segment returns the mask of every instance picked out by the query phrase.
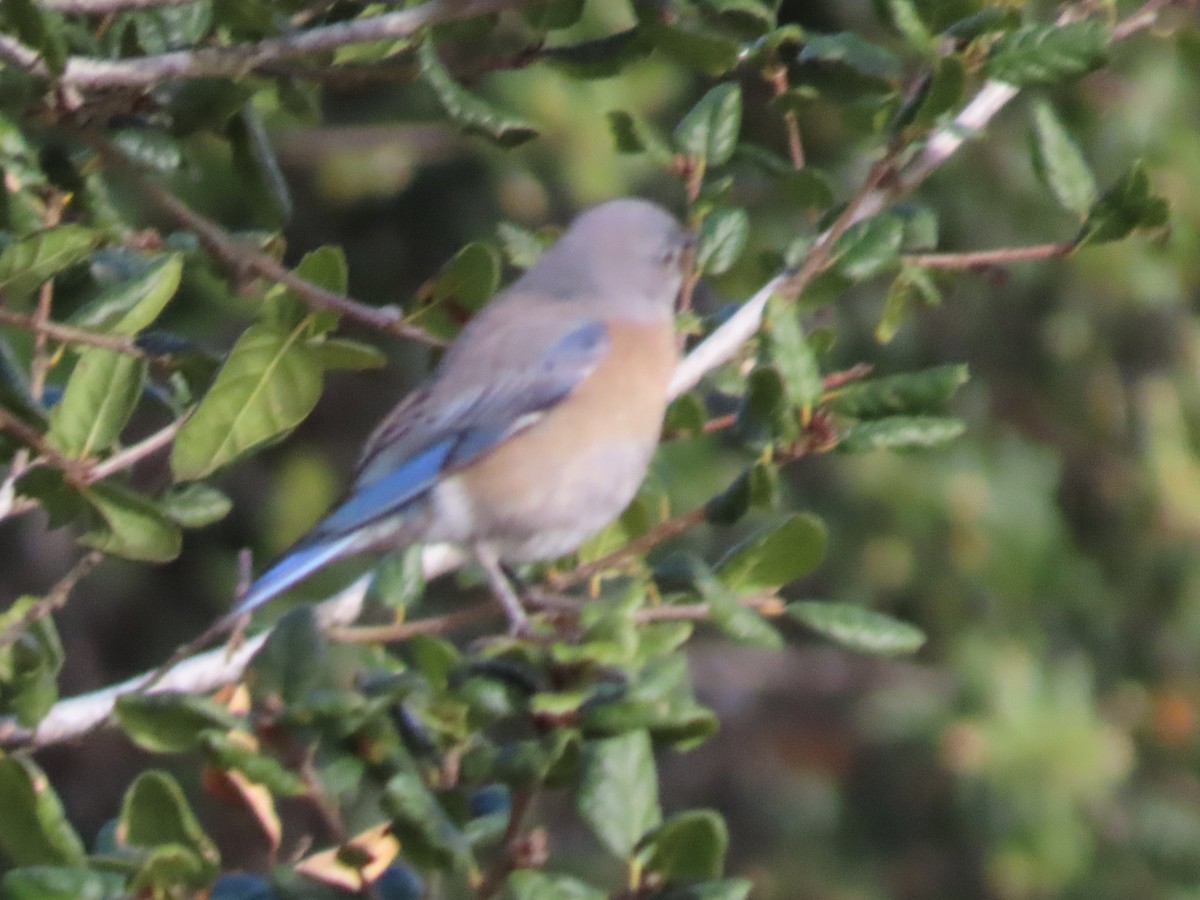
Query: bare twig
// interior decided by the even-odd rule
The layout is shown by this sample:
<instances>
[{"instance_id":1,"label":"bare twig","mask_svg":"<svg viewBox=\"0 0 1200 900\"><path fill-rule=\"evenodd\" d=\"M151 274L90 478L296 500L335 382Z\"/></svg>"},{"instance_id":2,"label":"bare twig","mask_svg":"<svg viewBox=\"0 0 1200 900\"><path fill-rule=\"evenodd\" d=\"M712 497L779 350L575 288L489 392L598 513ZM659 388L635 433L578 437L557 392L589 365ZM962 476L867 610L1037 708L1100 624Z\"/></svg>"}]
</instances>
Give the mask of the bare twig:
<instances>
[{"instance_id":1,"label":"bare twig","mask_svg":"<svg viewBox=\"0 0 1200 900\"><path fill-rule=\"evenodd\" d=\"M1112 31L1112 41L1118 41L1123 40L1138 32L1152 27L1157 23L1161 13L1172 7L1196 7L1196 0L1149 0L1138 10L1117 24Z\"/></svg>"},{"instance_id":2,"label":"bare twig","mask_svg":"<svg viewBox=\"0 0 1200 900\"><path fill-rule=\"evenodd\" d=\"M0 307L0 324L9 325L42 335L46 338L64 344L91 346L109 350L141 359L148 359L149 355L132 341L125 337L73 327L34 315L24 314Z\"/></svg>"},{"instance_id":3,"label":"bare twig","mask_svg":"<svg viewBox=\"0 0 1200 900\"><path fill-rule=\"evenodd\" d=\"M679 516L663 521L632 541L592 562L581 564L569 572L551 574L548 580L552 589L557 590L586 582L599 575L616 567L630 558L641 554L670 538L683 533L705 519L705 509L700 507Z\"/></svg>"},{"instance_id":4,"label":"bare twig","mask_svg":"<svg viewBox=\"0 0 1200 900\"><path fill-rule=\"evenodd\" d=\"M103 557L98 551L91 551L83 557L41 598L26 609L19 619L8 626L0 635L0 647L8 646L16 640L33 624L65 605L76 584L99 564Z\"/></svg>"},{"instance_id":5,"label":"bare twig","mask_svg":"<svg viewBox=\"0 0 1200 900\"><path fill-rule=\"evenodd\" d=\"M45 746L80 736L103 723L109 716L117 699L122 696L143 691L147 675L143 674L103 689L58 702L32 732L21 728L13 719L0 719L0 745ZM222 646L185 660L168 672L147 692L154 693L175 691L206 692L236 680L269 636L269 632L253 636L232 652ZM319 605L317 612L318 620L325 629L353 621L359 614L370 578L362 578L336 596Z\"/></svg>"},{"instance_id":6,"label":"bare twig","mask_svg":"<svg viewBox=\"0 0 1200 900\"><path fill-rule=\"evenodd\" d=\"M388 625L374 626L340 627L327 632L332 641L344 643L387 643L401 641L417 635L442 634L469 625L501 617L502 610L495 603L487 602L440 616Z\"/></svg>"},{"instance_id":7,"label":"bare twig","mask_svg":"<svg viewBox=\"0 0 1200 900\"><path fill-rule=\"evenodd\" d=\"M1020 247L1000 248L991 250L948 253L909 254L904 257L905 262L916 266L941 269L966 269L996 266L1023 261L1041 260L1069 255L1076 247L1076 241Z\"/></svg>"},{"instance_id":8,"label":"bare twig","mask_svg":"<svg viewBox=\"0 0 1200 900\"><path fill-rule=\"evenodd\" d=\"M85 479L89 483L93 483L119 471L127 469L169 444L183 425L185 418L181 417L136 443L129 446L102 461L91 466L86 472Z\"/></svg>"},{"instance_id":9,"label":"bare twig","mask_svg":"<svg viewBox=\"0 0 1200 900\"><path fill-rule=\"evenodd\" d=\"M160 184L144 176L117 150L101 137L92 134L91 145L106 162L121 169L151 202L197 236L212 254L238 273L249 272L284 285L311 307L335 312L347 318L400 335L429 343L438 342L424 331L402 322L398 309L371 307L329 290L296 274L270 256L242 243L215 222L193 210Z\"/></svg>"},{"instance_id":10,"label":"bare twig","mask_svg":"<svg viewBox=\"0 0 1200 900\"><path fill-rule=\"evenodd\" d=\"M87 467L81 462L67 458L45 440L44 436L35 429L0 406L0 430L5 430L12 434L56 469L60 470L69 482L83 487L87 482Z\"/></svg>"},{"instance_id":11,"label":"bare twig","mask_svg":"<svg viewBox=\"0 0 1200 900\"><path fill-rule=\"evenodd\" d=\"M471 18L516 8L522 0L432 0L418 7L314 28L249 44L171 52L158 55L113 60L78 56L68 58L56 81L63 86L84 90L120 88L147 89L161 85L165 81L206 77L241 77L271 63L359 44L408 38L422 29L440 23ZM36 51L8 35L0 35L0 59L37 76L50 78L50 72Z\"/></svg>"},{"instance_id":12,"label":"bare twig","mask_svg":"<svg viewBox=\"0 0 1200 900\"><path fill-rule=\"evenodd\" d=\"M782 114L786 133L790 160L794 169L799 170L803 169L806 164L805 156L798 117L794 109L785 109ZM786 66L777 65L763 73L770 84L776 98L782 97L789 90L789 85Z\"/></svg>"}]
</instances>

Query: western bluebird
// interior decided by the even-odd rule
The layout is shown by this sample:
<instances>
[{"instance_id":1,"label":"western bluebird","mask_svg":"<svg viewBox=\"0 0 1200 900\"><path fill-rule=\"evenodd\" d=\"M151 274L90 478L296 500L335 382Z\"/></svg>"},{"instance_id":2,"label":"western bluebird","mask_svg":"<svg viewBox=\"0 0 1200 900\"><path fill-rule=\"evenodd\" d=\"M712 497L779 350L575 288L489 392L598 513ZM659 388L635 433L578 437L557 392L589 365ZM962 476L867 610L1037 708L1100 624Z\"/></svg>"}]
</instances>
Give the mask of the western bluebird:
<instances>
[{"instance_id":1,"label":"western bluebird","mask_svg":"<svg viewBox=\"0 0 1200 900\"><path fill-rule=\"evenodd\" d=\"M396 548L418 542L458 544L472 549L515 631L526 628L525 613L500 564L547 559L568 553L615 518L636 494L658 440L677 354L672 322L689 238L676 219L657 205L638 199L617 199L583 212L530 269L492 300L464 329L430 376L384 419L368 440L346 499L252 584L231 615L250 612L331 561L365 551Z\"/></svg>"}]
</instances>

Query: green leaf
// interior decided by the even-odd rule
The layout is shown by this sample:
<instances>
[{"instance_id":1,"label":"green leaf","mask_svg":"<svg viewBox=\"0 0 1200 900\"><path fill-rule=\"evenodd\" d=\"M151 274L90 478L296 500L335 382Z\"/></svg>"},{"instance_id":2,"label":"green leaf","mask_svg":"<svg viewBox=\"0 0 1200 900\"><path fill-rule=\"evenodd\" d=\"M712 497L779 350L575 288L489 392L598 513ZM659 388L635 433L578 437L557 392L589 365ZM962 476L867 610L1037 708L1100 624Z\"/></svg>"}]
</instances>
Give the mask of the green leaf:
<instances>
[{"instance_id":1,"label":"green leaf","mask_svg":"<svg viewBox=\"0 0 1200 900\"><path fill-rule=\"evenodd\" d=\"M640 119L625 111L615 110L607 113L606 118L616 151L621 154L633 154L648 153L655 161L664 162L670 159L671 152L664 138L657 131Z\"/></svg>"},{"instance_id":2,"label":"green leaf","mask_svg":"<svg viewBox=\"0 0 1200 900\"><path fill-rule=\"evenodd\" d=\"M150 562L167 562L178 556L181 548L182 537L179 528L150 500L110 483L101 482L79 491L95 513L93 528L79 538L80 543L110 554L134 560Z\"/></svg>"},{"instance_id":3,"label":"green leaf","mask_svg":"<svg viewBox=\"0 0 1200 900\"><path fill-rule=\"evenodd\" d=\"M111 286L70 317L70 321L77 326L123 335L135 335L153 323L177 291L182 277L183 261L182 254L172 253L156 259L140 273Z\"/></svg>"},{"instance_id":4,"label":"green leaf","mask_svg":"<svg viewBox=\"0 0 1200 900\"><path fill-rule=\"evenodd\" d=\"M643 24L642 31L653 43L654 48L683 66L695 69L715 77L730 71L737 63L740 50L739 43L720 31L706 29L683 23L650 22Z\"/></svg>"},{"instance_id":5,"label":"green leaf","mask_svg":"<svg viewBox=\"0 0 1200 900\"><path fill-rule=\"evenodd\" d=\"M0 808L4 811L0 818L0 847L10 863L17 866L60 865L77 866L85 863L86 853L82 842L68 821L59 799L45 774L32 760L19 756L0 758Z\"/></svg>"},{"instance_id":6,"label":"green leaf","mask_svg":"<svg viewBox=\"0 0 1200 900\"><path fill-rule=\"evenodd\" d=\"M800 513L793 516L777 526L754 535L731 550L717 566L717 573L722 582L738 593L745 594L776 590L784 585L813 571L824 556L827 530L821 520L812 515Z\"/></svg>"},{"instance_id":7,"label":"green leaf","mask_svg":"<svg viewBox=\"0 0 1200 900\"><path fill-rule=\"evenodd\" d=\"M722 83L709 90L681 120L673 133L673 141L679 151L707 166L718 166L728 161L736 148L741 125L742 105L740 86L735 83Z\"/></svg>"},{"instance_id":8,"label":"green leaf","mask_svg":"<svg viewBox=\"0 0 1200 900\"><path fill-rule=\"evenodd\" d=\"M538 133L530 123L510 113L501 110L466 90L455 81L439 59L432 40L424 40L417 51L422 79L430 86L450 120L467 132L482 135L504 147L513 147L535 138Z\"/></svg>"},{"instance_id":9,"label":"green leaf","mask_svg":"<svg viewBox=\"0 0 1200 900\"><path fill-rule=\"evenodd\" d=\"M1104 23L1097 19L1063 25L1028 24L1004 35L994 44L985 67L987 77L1020 87L1053 84L1079 77L1102 66L1107 58L1108 31Z\"/></svg>"},{"instance_id":10,"label":"green leaf","mask_svg":"<svg viewBox=\"0 0 1200 900\"><path fill-rule=\"evenodd\" d=\"M740 208L718 208L711 211L705 218L699 230L696 251L696 268L703 275L721 275L728 271L740 257L745 247L749 231L749 217L746 211Z\"/></svg>"},{"instance_id":11,"label":"green leaf","mask_svg":"<svg viewBox=\"0 0 1200 900\"><path fill-rule=\"evenodd\" d=\"M724 879L719 881L713 881L670 887L656 896L658 900L746 900L750 897L753 883L745 879Z\"/></svg>"},{"instance_id":12,"label":"green leaf","mask_svg":"<svg viewBox=\"0 0 1200 900\"><path fill-rule=\"evenodd\" d=\"M754 610L742 605L737 594L717 577L705 566L699 567L693 574L693 582L703 601L708 604L709 620L721 631L742 643L773 649L782 647L783 641L777 630L767 622Z\"/></svg>"},{"instance_id":13,"label":"green leaf","mask_svg":"<svg viewBox=\"0 0 1200 900\"><path fill-rule=\"evenodd\" d=\"M617 75L632 62L645 58L653 49L653 44L647 33L635 27L598 38L562 46L545 47L539 52L553 67L575 78L582 79L608 78Z\"/></svg>"},{"instance_id":14,"label":"green leaf","mask_svg":"<svg viewBox=\"0 0 1200 900\"><path fill-rule=\"evenodd\" d=\"M32 0L4 0L3 11L7 22L22 42L36 49L49 70L56 75L62 72L68 50L63 33L63 20L53 12L39 8Z\"/></svg>"},{"instance_id":15,"label":"green leaf","mask_svg":"<svg viewBox=\"0 0 1200 900\"><path fill-rule=\"evenodd\" d=\"M847 648L884 655L900 655L914 652L922 646L926 639L922 631L910 624L880 613L850 604L804 601L788 604L787 613L807 627Z\"/></svg>"},{"instance_id":16,"label":"green leaf","mask_svg":"<svg viewBox=\"0 0 1200 900\"><path fill-rule=\"evenodd\" d=\"M715 524L729 525L737 521L753 506L768 506L774 504L777 488L778 471L769 464L759 460L746 469L728 488L711 498L705 505L705 519Z\"/></svg>"},{"instance_id":17,"label":"green leaf","mask_svg":"<svg viewBox=\"0 0 1200 900\"><path fill-rule=\"evenodd\" d=\"M386 606L395 609L403 609L409 607L423 596L425 587L422 546L415 545L405 549L392 552L376 567L371 589L372 595Z\"/></svg>"},{"instance_id":18,"label":"green leaf","mask_svg":"<svg viewBox=\"0 0 1200 900\"><path fill-rule=\"evenodd\" d=\"M79 354L79 362L71 373L61 400L50 417L50 430L46 437L52 446L73 459L93 456L116 445L141 396L146 374L146 362L112 350L89 348ZM183 254L173 253L158 260L139 276L106 291L90 307L89 317L104 317L107 330L119 335L135 335L155 320L178 289L184 266Z\"/></svg>"},{"instance_id":19,"label":"green leaf","mask_svg":"<svg viewBox=\"0 0 1200 900\"><path fill-rule=\"evenodd\" d=\"M135 409L141 395L147 371L146 362L126 354L99 348L87 348L80 353L80 357L68 380L62 399L52 411L47 441L68 458L86 458L108 450L118 442L121 433Z\"/></svg>"},{"instance_id":20,"label":"green leaf","mask_svg":"<svg viewBox=\"0 0 1200 900\"><path fill-rule=\"evenodd\" d=\"M1091 208L1096 198L1096 186L1094 177L1078 146L1057 117L1052 107L1044 101L1038 101L1033 108L1035 140L1032 146L1034 167L1039 177L1064 209L1082 216Z\"/></svg>"},{"instance_id":21,"label":"green leaf","mask_svg":"<svg viewBox=\"0 0 1200 900\"><path fill-rule=\"evenodd\" d=\"M460 870L474 870L476 866L471 848L461 831L453 823L437 798L414 773L400 773L391 778L385 787L383 802L384 807L393 818L395 832L406 849L406 854L415 854L415 859L426 858L439 867L451 865Z\"/></svg>"},{"instance_id":22,"label":"green leaf","mask_svg":"<svg viewBox=\"0 0 1200 900\"><path fill-rule=\"evenodd\" d=\"M1138 229L1163 227L1169 220L1169 209L1166 199L1152 192L1149 179L1142 165L1139 161L1119 180L1102 195L1089 212L1077 240L1081 247L1120 240Z\"/></svg>"},{"instance_id":23,"label":"green leaf","mask_svg":"<svg viewBox=\"0 0 1200 900\"><path fill-rule=\"evenodd\" d=\"M569 876L525 869L512 872L505 883L503 898L507 900L606 900L606 893Z\"/></svg>"},{"instance_id":24,"label":"green leaf","mask_svg":"<svg viewBox=\"0 0 1200 900\"><path fill-rule=\"evenodd\" d=\"M522 10L522 16L531 27L540 30L551 30L567 28L577 23L581 16L585 5L584 0L555 0L555 2L546 3Z\"/></svg>"},{"instance_id":25,"label":"green leaf","mask_svg":"<svg viewBox=\"0 0 1200 900\"><path fill-rule=\"evenodd\" d=\"M151 694L126 694L119 697L114 707L114 716L117 724L133 742L144 749L158 753L184 752L201 746L201 736L204 731L215 729L223 732L243 726L242 721L216 702L200 696L170 692L162 692Z\"/></svg>"},{"instance_id":26,"label":"green leaf","mask_svg":"<svg viewBox=\"0 0 1200 900\"><path fill-rule=\"evenodd\" d=\"M301 796L309 791L303 776L289 770L279 761L258 750L245 732L230 732L208 729L197 733L197 744L202 750L208 764L224 771L234 770L246 776L249 780L265 787L272 793L279 796Z\"/></svg>"},{"instance_id":27,"label":"green leaf","mask_svg":"<svg viewBox=\"0 0 1200 900\"><path fill-rule=\"evenodd\" d=\"M778 438L792 439L797 434L798 427L789 405L782 374L775 366L759 365L747 377L745 391L740 402L732 432L740 440L756 448L767 446Z\"/></svg>"},{"instance_id":28,"label":"green leaf","mask_svg":"<svg viewBox=\"0 0 1200 900\"><path fill-rule=\"evenodd\" d=\"M823 391L823 382L814 351L805 338L793 303L779 296L772 296L768 302L765 314L766 334L769 345L771 363L781 376L788 402L803 411L806 415L819 400Z\"/></svg>"},{"instance_id":29,"label":"green leaf","mask_svg":"<svg viewBox=\"0 0 1200 900\"><path fill-rule=\"evenodd\" d=\"M0 894L8 900L109 900L121 896L124 879L114 873L103 873L80 867L32 866L12 870L6 873L0 883Z\"/></svg>"},{"instance_id":30,"label":"green leaf","mask_svg":"<svg viewBox=\"0 0 1200 900\"><path fill-rule=\"evenodd\" d=\"M280 284L272 293L268 302L263 307L261 322L279 332L288 332L304 323L311 324L310 332L315 336L320 336L336 327L339 315L330 310L312 312L306 302L292 290ZM339 246L324 245L305 254L295 269L296 275L336 294L345 294L348 283L348 268L344 253Z\"/></svg>"},{"instance_id":31,"label":"green leaf","mask_svg":"<svg viewBox=\"0 0 1200 900\"><path fill-rule=\"evenodd\" d=\"M919 414L941 409L969 379L968 367L964 365L944 365L916 372L854 382L837 389L830 398L828 405L837 414L859 419L870 419L888 416Z\"/></svg>"},{"instance_id":32,"label":"green leaf","mask_svg":"<svg viewBox=\"0 0 1200 900\"><path fill-rule=\"evenodd\" d=\"M127 17L133 24L137 33L139 45L145 53L155 55L179 49L189 48L199 43L212 24L212 7L206 3L188 3L178 6L166 6L158 8L141 9Z\"/></svg>"},{"instance_id":33,"label":"green leaf","mask_svg":"<svg viewBox=\"0 0 1200 900\"><path fill-rule=\"evenodd\" d=\"M100 238L95 232L81 225L65 224L45 230L9 244L0 254L0 293L6 301L13 303L23 299L60 272L86 259Z\"/></svg>"},{"instance_id":34,"label":"green leaf","mask_svg":"<svg viewBox=\"0 0 1200 900\"><path fill-rule=\"evenodd\" d=\"M843 433L837 445L839 450L847 452L864 452L882 449L928 448L938 446L960 436L965 430L965 424L959 419L931 416L891 416L883 418L855 423Z\"/></svg>"},{"instance_id":35,"label":"green leaf","mask_svg":"<svg viewBox=\"0 0 1200 900\"><path fill-rule=\"evenodd\" d=\"M885 344L892 340L918 300L922 299L929 305L937 305L941 299L937 286L926 270L916 266L904 265L890 285L875 330L875 340Z\"/></svg>"},{"instance_id":36,"label":"green leaf","mask_svg":"<svg viewBox=\"0 0 1200 900\"><path fill-rule=\"evenodd\" d=\"M219 490L209 485L201 483L192 483L171 488L158 498L158 507L162 513L184 528L200 528L223 519L232 508L232 502L229 497Z\"/></svg>"},{"instance_id":37,"label":"green leaf","mask_svg":"<svg viewBox=\"0 0 1200 900\"><path fill-rule=\"evenodd\" d=\"M173 137L161 132L143 128L122 130L109 133L108 138L115 148L131 162L143 168L163 173L173 173L182 165L182 154L178 141ZM197 7L203 4L189 4Z\"/></svg>"},{"instance_id":38,"label":"green leaf","mask_svg":"<svg viewBox=\"0 0 1200 900\"><path fill-rule=\"evenodd\" d=\"M219 862L219 855L216 847L205 832L189 806L181 788L168 773L150 769L138 776L125 795L116 830L117 844L138 848L169 848L172 856L183 857L177 861L171 860L172 874L183 876L187 882L197 887L206 883L215 876Z\"/></svg>"},{"instance_id":39,"label":"green leaf","mask_svg":"<svg viewBox=\"0 0 1200 900\"><path fill-rule=\"evenodd\" d=\"M375 345L346 338L324 338L309 342L309 347L317 364L325 371L337 370L352 371L359 371L383 368L387 362L387 355Z\"/></svg>"},{"instance_id":40,"label":"green leaf","mask_svg":"<svg viewBox=\"0 0 1200 900\"><path fill-rule=\"evenodd\" d=\"M903 218L894 212L886 212L864 220L853 225L838 238L832 250L832 257L840 272L853 281L867 280L898 264L905 237L905 224Z\"/></svg>"},{"instance_id":41,"label":"green leaf","mask_svg":"<svg viewBox=\"0 0 1200 900\"><path fill-rule=\"evenodd\" d=\"M263 325L252 325L238 339L208 392L176 437L171 456L172 470L178 480L195 480L236 459L251 448L291 429L306 417L319 398L322 386L321 370L310 349L302 340L306 330L299 326L288 333L281 333Z\"/></svg>"},{"instance_id":42,"label":"green leaf","mask_svg":"<svg viewBox=\"0 0 1200 900\"><path fill-rule=\"evenodd\" d=\"M65 658L61 642L52 617L45 616L27 625L16 639L0 647L0 707L14 714L19 724L31 729L40 721L58 698L57 679ZM0 634L18 626L30 610L39 602L39 597L21 596L0 615Z\"/></svg>"},{"instance_id":43,"label":"green leaf","mask_svg":"<svg viewBox=\"0 0 1200 900\"><path fill-rule=\"evenodd\" d=\"M289 610L280 620L262 647L247 666L246 674L253 698L268 708L280 708L304 702L310 693L331 683L330 663L324 639L317 625L312 608L306 605Z\"/></svg>"},{"instance_id":44,"label":"green leaf","mask_svg":"<svg viewBox=\"0 0 1200 900\"><path fill-rule=\"evenodd\" d=\"M724 860L728 845L728 830L720 814L711 810L690 810L671 817L643 840L639 853L645 859L644 867L649 871L658 873L668 881L706 880L720 878L724 869Z\"/></svg>"},{"instance_id":45,"label":"green leaf","mask_svg":"<svg viewBox=\"0 0 1200 900\"><path fill-rule=\"evenodd\" d=\"M628 858L642 837L661 822L657 777L649 734L642 729L614 737L590 742L585 745L581 783L576 799L579 812L605 847L620 858Z\"/></svg>"},{"instance_id":46,"label":"green leaf","mask_svg":"<svg viewBox=\"0 0 1200 900\"><path fill-rule=\"evenodd\" d=\"M810 34L796 60L801 63L817 61L824 62L833 62L848 66L861 74L871 78L888 81L898 79L903 71L900 61L890 50L866 40L851 31L831 34Z\"/></svg>"},{"instance_id":47,"label":"green leaf","mask_svg":"<svg viewBox=\"0 0 1200 900\"><path fill-rule=\"evenodd\" d=\"M926 129L934 125L941 116L957 108L961 100L966 82L966 70L962 61L956 56L946 56L939 59L913 115L913 124L919 128Z\"/></svg>"},{"instance_id":48,"label":"green leaf","mask_svg":"<svg viewBox=\"0 0 1200 900\"><path fill-rule=\"evenodd\" d=\"M505 259L516 268L524 270L530 268L540 257L548 245L543 236L523 227L510 222L501 222L497 227L497 234Z\"/></svg>"}]
</instances>

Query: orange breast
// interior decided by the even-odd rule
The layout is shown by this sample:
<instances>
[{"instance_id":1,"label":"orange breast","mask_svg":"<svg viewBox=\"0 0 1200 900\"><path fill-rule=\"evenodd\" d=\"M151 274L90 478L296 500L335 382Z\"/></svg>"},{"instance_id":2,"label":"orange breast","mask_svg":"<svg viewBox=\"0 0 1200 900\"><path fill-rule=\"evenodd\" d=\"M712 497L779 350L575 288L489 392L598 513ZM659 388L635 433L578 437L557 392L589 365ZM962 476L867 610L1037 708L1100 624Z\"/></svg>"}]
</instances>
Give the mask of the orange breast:
<instances>
[{"instance_id":1,"label":"orange breast","mask_svg":"<svg viewBox=\"0 0 1200 900\"><path fill-rule=\"evenodd\" d=\"M461 495L470 505L476 539L512 544L540 532L558 532L558 539L548 539L552 552L518 554L524 556L560 555L619 514L637 490L658 439L667 400L667 388L677 357L672 329L659 324L609 324L610 350L592 375L534 425L510 439L456 476Z\"/></svg>"}]
</instances>

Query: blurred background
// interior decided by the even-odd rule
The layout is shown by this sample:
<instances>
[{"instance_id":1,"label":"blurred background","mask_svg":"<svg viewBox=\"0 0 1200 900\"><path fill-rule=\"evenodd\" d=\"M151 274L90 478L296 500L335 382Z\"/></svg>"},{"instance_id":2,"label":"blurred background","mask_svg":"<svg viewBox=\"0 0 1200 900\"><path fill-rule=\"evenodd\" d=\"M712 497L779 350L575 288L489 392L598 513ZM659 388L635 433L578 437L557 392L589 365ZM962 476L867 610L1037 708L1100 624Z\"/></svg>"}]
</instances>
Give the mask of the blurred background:
<instances>
[{"instance_id":1,"label":"blurred background","mask_svg":"<svg viewBox=\"0 0 1200 900\"><path fill-rule=\"evenodd\" d=\"M721 717L721 732L698 751L663 758L666 811L712 805L730 821L732 873L754 877L760 898L1200 898L1200 144L1200 48L1194 32L1179 39L1143 34L1119 46L1112 67L1048 95L1104 185L1140 157L1174 211L1169 235L1084 250L1074 257L940 277L943 305L919 310L886 346L873 338L886 284L856 288L816 314L838 334L831 369L869 362L881 374L965 361L972 375L952 410L970 425L964 437L935 452L811 456L788 468L788 490L829 525L829 555L813 577L788 589L789 597L862 601L921 626L930 640L916 656L895 662L859 656L798 633L783 653L695 642L690 659L700 695ZM344 246L355 298L404 303L468 240L495 240L498 222L559 226L583 206L624 193L648 196L682 211L683 188L644 158L616 155L602 113L625 108L668 129L708 85L651 58L610 79L576 82L543 65L487 75L487 94L537 123L542 139L503 151L443 126L426 89L408 84L330 84L311 111L263 109L296 207L285 227L290 261L324 242ZM288 440L219 476L235 507L227 521L188 536L180 559L158 568L110 560L85 581L59 619L69 662L61 684L64 695L94 688L153 666L228 606L241 547L262 561L292 541L337 496L363 437L430 362L427 351L396 340L386 371L333 375L317 410ZM940 216L940 250L979 249L1065 240L1078 226L1047 197L1030 164L1030 96L1022 96L917 193ZM106 732L39 755L85 836L111 817L128 782L147 762L120 736ZM751 252L713 287L712 305L748 297L770 274L761 254L812 228L763 180L737 170L734 198L752 212ZM0 588L5 599L47 589L78 554L70 538L34 515L0 523ZM799 119L810 163L828 172L841 198L862 181L875 139L847 110L813 99ZM264 190L240 185L237 168L215 159L176 182L181 195L232 229L277 228L281 213ZM816 31L850 30L887 42L871 3L794 0L780 17ZM169 326L214 342L235 337L251 304L173 303ZM230 866L255 860L253 823L202 797L196 801ZM785 140L766 85L746 79L746 138L781 152ZM576 37L607 33L624 5L592 3ZM720 553L711 533L689 537ZM229 315L227 334L210 317Z\"/></svg>"}]
</instances>

